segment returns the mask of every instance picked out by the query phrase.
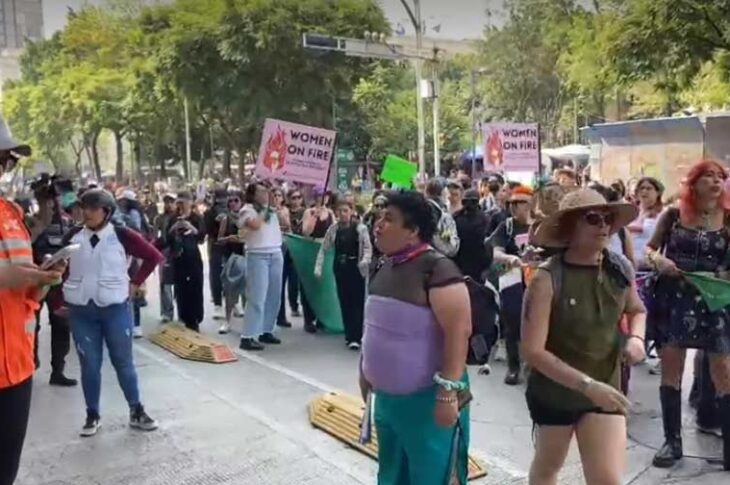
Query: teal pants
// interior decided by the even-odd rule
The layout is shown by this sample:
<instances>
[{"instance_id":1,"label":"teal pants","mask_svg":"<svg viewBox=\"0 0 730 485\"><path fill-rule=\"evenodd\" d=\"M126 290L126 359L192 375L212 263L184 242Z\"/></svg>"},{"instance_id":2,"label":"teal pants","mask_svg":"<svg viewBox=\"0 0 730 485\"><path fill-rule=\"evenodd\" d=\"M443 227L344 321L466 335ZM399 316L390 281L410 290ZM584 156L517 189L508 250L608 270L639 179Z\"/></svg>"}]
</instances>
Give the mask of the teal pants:
<instances>
[{"instance_id":1,"label":"teal pants","mask_svg":"<svg viewBox=\"0 0 730 485\"><path fill-rule=\"evenodd\" d=\"M437 387L406 396L391 395L377 392L375 402L375 423L378 435L379 459L378 485L451 485L449 473L452 461L452 445L456 427L442 428L435 423L434 412ZM457 447L456 472L460 484L466 485L468 470L469 416L469 406L460 413L460 439Z\"/></svg>"}]
</instances>

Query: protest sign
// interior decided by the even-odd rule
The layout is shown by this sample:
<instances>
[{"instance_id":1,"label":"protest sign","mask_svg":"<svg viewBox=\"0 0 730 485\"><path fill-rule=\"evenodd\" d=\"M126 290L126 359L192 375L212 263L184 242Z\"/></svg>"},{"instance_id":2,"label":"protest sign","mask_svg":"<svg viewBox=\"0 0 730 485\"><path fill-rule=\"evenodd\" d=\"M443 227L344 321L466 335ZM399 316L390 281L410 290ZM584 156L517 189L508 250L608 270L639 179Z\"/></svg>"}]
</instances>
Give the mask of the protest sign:
<instances>
[{"instance_id":1,"label":"protest sign","mask_svg":"<svg viewBox=\"0 0 730 485\"><path fill-rule=\"evenodd\" d=\"M418 169L417 164L413 163L394 155L387 155L380 177L383 180L389 182L401 188L410 189L412 186L414 176Z\"/></svg>"},{"instance_id":2,"label":"protest sign","mask_svg":"<svg viewBox=\"0 0 730 485\"><path fill-rule=\"evenodd\" d=\"M505 172L538 172L540 168L540 143L539 126L535 123L505 123L499 122L484 125L485 152L484 157L484 171L497 170Z\"/></svg>"},{"instance_id":3,"label":"protest sign","mask_svg":"<svg viewBox=\"0 0 730 485\"><path fill-rule=\"evenodd\" d=\"M328 130L272 119L266 119L255 171L256 176L265 179L275 179L321 186L326 185L330 165L335 148L336 132Z\"/></svg>"}]
</instances>

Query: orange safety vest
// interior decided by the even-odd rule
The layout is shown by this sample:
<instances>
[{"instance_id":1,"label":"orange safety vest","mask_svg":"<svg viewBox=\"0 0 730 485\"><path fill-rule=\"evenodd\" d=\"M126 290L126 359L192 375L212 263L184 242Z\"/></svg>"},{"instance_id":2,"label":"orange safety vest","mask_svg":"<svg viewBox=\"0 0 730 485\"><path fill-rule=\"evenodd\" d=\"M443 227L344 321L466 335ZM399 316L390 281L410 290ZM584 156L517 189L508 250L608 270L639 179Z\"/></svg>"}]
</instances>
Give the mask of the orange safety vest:
<instances>
[{"instance_id":1,"label":"orange safety vest","mask_svg":"<svg viewBox=\"0 0 730 485\"><path fill-rule=\"evenodd\" d=\"M38 288L29 287L16 289L0 288L0 390L16 385L30 378L35 370L33 352L34 347L35 311L40 307L35 297ZM16 205L0 197L0 267L21 264L33 264L33 258L30 235L24 223L22 210Z\"/></svg>"}]
</instances>

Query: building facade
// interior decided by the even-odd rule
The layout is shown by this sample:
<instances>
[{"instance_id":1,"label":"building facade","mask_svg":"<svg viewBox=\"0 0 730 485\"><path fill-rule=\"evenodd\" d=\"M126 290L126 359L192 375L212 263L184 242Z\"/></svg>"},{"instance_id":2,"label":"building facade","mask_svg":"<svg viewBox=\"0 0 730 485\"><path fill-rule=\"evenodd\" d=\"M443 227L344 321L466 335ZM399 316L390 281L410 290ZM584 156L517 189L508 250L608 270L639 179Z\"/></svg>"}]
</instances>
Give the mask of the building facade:
<instances>
[{"instance_id":1,"label":"building facade","mask_svg":"<svg viewBox=\"0 0 730 485\"><path fill-rule=\"evenodd\" d=\"M43 7L42 0L0 0L0 49L22 49L27 39L35 40L43 38Z\"/></svg>"}]
</instances>

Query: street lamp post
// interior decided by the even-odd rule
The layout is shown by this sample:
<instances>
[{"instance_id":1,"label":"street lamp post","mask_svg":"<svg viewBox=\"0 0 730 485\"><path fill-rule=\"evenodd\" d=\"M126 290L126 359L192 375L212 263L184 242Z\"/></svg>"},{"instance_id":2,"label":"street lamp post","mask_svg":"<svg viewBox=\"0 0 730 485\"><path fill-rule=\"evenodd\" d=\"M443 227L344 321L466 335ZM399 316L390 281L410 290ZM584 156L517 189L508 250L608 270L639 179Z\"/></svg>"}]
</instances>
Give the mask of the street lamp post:
<instances>
[{"instance_id":1,"label":"street lamp post","mask_svg":"<svg viewBox=\"0 0 730 485\"><path fill-rule=\"evenodd\" d=\"M470 74L471 96L472 131L472 171L471 175L473 181L476 176L476 154L478 123L476 110L477 106L476 81L476 77L487 72L485 68L479 68L481 69L472 70Z\"/></svg>"}]
</instances>

